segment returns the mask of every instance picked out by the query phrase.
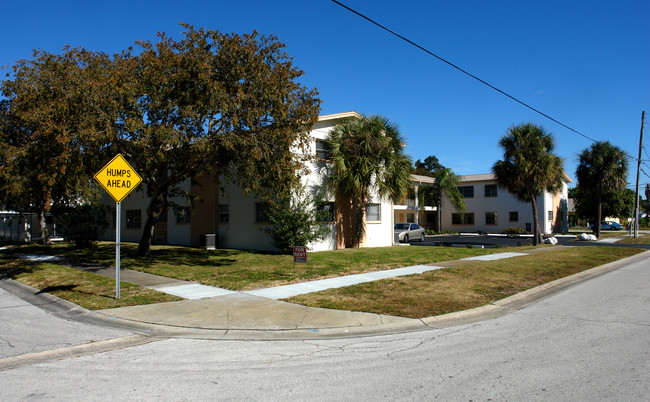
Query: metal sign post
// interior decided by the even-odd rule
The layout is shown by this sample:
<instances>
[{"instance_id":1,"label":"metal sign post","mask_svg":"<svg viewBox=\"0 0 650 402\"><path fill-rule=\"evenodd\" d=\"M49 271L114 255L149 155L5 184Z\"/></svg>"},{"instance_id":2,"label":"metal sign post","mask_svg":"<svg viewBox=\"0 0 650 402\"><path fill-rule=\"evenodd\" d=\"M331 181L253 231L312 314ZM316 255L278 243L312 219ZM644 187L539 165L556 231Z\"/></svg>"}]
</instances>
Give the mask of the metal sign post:
<instances>
[{"instance_id":1,"label":"metal sign post","mask_svg":"<svg viewBox=\"0 0 650 402\"><path fill-rule=\"evenodd\" d=\"M121 229L121 203L117 201L116 206L116 265L115 263L116 268L116 272L115 276L116 280L116 298L120 299L120 251Z\"/></svg>"},{"instance_id":2,"label":"metal sign post","mask_svg":"<svg viewBox=\"0 0 650 402\"><path fill-rule=\"evenodd\" d=\"M135 171L121 154L118 154L98 172L94 176L96 180L109 194L116 202L116 276L116 298L120 298L120 247L121 225L121 202L142 180L140 176Z\"/></svg>"}]
</instances>

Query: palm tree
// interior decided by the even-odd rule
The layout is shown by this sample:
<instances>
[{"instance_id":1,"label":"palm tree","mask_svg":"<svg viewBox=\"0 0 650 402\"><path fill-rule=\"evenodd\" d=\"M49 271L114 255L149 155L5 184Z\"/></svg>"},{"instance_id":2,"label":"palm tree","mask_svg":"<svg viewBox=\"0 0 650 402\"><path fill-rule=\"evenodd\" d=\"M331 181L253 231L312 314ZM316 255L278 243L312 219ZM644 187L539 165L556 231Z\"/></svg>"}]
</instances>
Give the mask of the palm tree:
<instances>
[{"instance_id":1,"label":"palm tree","mask_svg":"<svg viewBox=\"0 0 650 402\"><path fill-rule=\"evenodd\" d=\"M553 153L554 145L553 136L542 127L531 123L526 123L509 128L506 134L500 139L499 144L504 149L504 157L493 165L492 169L498 185L505 188L512 193L521 201L530 202L532 207L534 231L533 245L541 244L541 233L539 222L536 199L546 190L554 194L562 187L562 179L564 175L562 159Z\"/></svg>"},{"instance_id":2,"label":"palm tree","mask_svg":"<svg viewBox=\"0 0 650 402\"><path fill-rule=\"evenodd\" d=\"M446 195L455 209L459 211L465 211L465 205L463 197L458 188L460 181L459 177L455 174L451 168L441 167L433 173L434 183L430 186L422 187L418 193L424 200L426 204L430 204L431 200L436 205L437 211L437 231L440 231L441 225L441 205L442 197Z\"/></svg>"},{"instance_id":3,"label":"palm tree","mask_svg":"<svg viewBox=\"0 0 650 402\"><path fill-rule=\"evenodd\" d=\"M371 198L371 194L375 192L382 198L388 197L395 201L401 199L408 190L410 183L411 160L403 151L404 141L396 125L383 116L372 115L347 119L330 130L327 142L331 172L328 176L328 186L336 192L337 208L347 204L349 211L348 220L352 230L346 242L346 247L359 247L365 233L364 220L367 205Z\"/></svg>"},{"instance_id":4,"label":"palm tree","mask_svg":"<svg viewBox=\"0 0 650 402\"><path fill-rule=\"evenodd\" d=\"M580 188L588 191L595 198L596 204L596 211L594 211L596 216L595 229L596 236L600 237L600 223L602 219L602 199L604 193L623 189L627 183L626 179L628 172L628 164L625 153L618 147L613 145L608 140L603 142L596 142L589 148L583 150L579 157L579 164L576 170L576 174Z\"/></svg>"}]
</instances>

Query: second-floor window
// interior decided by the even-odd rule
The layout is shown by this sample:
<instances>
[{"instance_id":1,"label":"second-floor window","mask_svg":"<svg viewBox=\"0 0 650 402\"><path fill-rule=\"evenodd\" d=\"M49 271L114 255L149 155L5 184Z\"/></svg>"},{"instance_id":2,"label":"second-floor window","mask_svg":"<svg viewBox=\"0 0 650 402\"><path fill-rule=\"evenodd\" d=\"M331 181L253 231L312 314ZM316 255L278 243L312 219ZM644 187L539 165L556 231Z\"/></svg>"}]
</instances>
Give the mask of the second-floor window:
<instances>
[{"instance_id":1,"label":"second-floor window","mask_svg":"<svg viewBox=\"0 0 650 402\"><path fill-rule=\"evenodd\" d=\"M497 185L495 184L488 184L490 185L485 185L485 192L484 196L487 197L497 197Z\"/></svg>"},{"instance_id":2,"label":"second-floor window","mask_svg":"<svg viewBox=\"0 0 650 402\"><path fill-rule=\"evenodd\" d=\"M327 144L325 140L317 139L315 145L316 149L316 155L318 159L323 160L328 160L329 158L329 154L327 150Z\"/></svg>"},{"instance_id":3,"label":"second-floor window","mask_svg":"<svg viewBox=\"0 0 650 402\"><path fill-rule=\"evenodd\" d=\"M459 186L458 189L461 194L463 197L464 198L473 198L474 196L474 186Z\"/></svg>"}]
</instances>

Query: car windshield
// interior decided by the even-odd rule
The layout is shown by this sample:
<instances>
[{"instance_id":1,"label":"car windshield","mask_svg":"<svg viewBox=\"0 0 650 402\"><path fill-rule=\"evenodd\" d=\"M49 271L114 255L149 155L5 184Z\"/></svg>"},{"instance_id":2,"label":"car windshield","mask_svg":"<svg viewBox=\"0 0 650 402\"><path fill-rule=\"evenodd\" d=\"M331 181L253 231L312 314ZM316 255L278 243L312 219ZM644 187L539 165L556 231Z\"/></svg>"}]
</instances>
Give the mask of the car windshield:
<instances>
[{"instance_id":1,"label":"car windshield","mask_svg":"<svg viewBox=\"0 0 650 402\"><path fill-rule=\"evenodd\" d=\"M394 229L399 230L405 230L409 229L409 224L407 223L397 223L399 224L395 224Z\"/></svg>"}]
</instances>

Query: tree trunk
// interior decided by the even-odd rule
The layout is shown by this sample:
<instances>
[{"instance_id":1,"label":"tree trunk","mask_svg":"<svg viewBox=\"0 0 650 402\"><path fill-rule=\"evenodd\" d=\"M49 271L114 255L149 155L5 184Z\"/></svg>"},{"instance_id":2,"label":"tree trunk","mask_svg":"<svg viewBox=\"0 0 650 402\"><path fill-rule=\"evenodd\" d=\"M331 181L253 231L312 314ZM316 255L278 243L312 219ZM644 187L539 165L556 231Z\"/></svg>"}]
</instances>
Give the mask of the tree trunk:
<instances>
[{"instance_id":1,"label":"tree trunk","mask_svg":"<svg viewBox=\"0 0 650 402\"><path fill-rule=\"evenodd\" d=\"M362 202L355 202L353 207L353 211L352 246L354 248L360 248L360 245L365 232L364 218L365 208L366 203L365 200Z\"/></svg>"},{"instance_id":2,"label":"tree trunk","mask_svg":"<svg viewBox=\"0 0 650 402\"><path fill-rule=\"evenodd\" d=\"M44 244L49 244L51 243L45 217L45 211L46 210L42 209L39 212L39 220L41 239L41 243Z\"/></svg>"},{"instance_id":3,"label":"tree trunk","mask_svg":"<svg viewBox=\"0 0 650 402\"><path fill-rule=\"evenodd\" d=\"M536 200L536 197L531 195L531 201L533 217L533 230L534 234L533 239L533 245L536 246L541 243L541 231L539 225L538 212Z\"/></svg>"},{"instance_id":4,"label":"tree trunk","mask_svg":"<svg viewBox=\"0 0 650 402\"><path fill-rule=\"evenodd\" d=\"M156 222L157 222L161 212L166 208L164 208L166 201L161 193L156 195L152 196L147 210L147 218L143 230L142 236L138 246L138 254L141 256L149 256L151 253L151 245Z\"/></svg>"}]
</instances>

